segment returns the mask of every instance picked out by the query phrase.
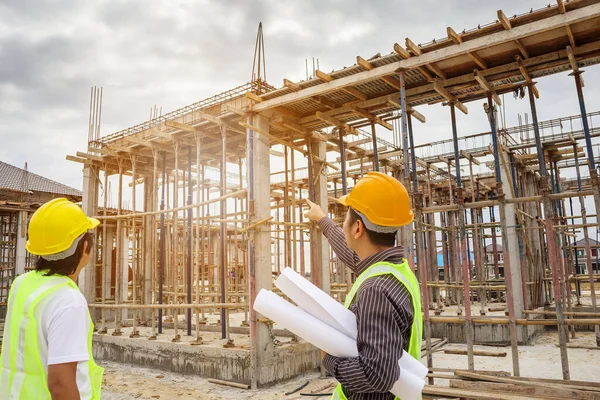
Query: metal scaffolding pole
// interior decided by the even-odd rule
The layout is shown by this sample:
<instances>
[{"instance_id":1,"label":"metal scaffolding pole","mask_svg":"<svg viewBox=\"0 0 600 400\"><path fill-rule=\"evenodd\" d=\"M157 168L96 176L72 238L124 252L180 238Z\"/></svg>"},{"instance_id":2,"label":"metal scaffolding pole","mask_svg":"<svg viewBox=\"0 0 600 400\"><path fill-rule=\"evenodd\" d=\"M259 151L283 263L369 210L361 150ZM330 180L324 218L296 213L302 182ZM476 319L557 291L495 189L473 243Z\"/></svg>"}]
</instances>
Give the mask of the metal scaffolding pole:
<instances>
[{"instance_id":1,"label":"metal scaffolding pole","mask_svg":"<svg viewBox=\"0 0 600 400\"><path fill-rule=\"evenodd\" d=\"M542 192L544 209L548 251L548 256L553 275L552 278L556 310L557 323L558 329L563 379L569 380L570 376L566 343L566 333L564 327L564 318L559 276L559 267L556 252L555 237L553 225L554 219L554 212L551 200L548 196L549 187L548 180L548 175L546 167L539 129L536 106L533 91L533 83L528 83L528 91L536 144L538 160L540 168L540 173L542 177Z\"/></svg>"}]
</instances>

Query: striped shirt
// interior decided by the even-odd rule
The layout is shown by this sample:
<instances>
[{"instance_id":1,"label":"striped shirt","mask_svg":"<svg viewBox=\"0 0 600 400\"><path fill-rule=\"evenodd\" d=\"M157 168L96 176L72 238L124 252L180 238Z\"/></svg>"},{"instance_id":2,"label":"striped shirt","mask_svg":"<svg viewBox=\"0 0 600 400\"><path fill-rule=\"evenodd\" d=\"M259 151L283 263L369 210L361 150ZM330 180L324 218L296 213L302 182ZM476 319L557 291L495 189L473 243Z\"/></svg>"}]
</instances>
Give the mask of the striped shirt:
<instances>
[{"instance_id":1,"label":"striped shirt","mask_svg":"<svg viewBox=\"0 0 600 400\"><path fill-rule=\"evenodd\" d=\"M355 358L339 358L329 355L325 356L323 363L328 372L339 381L348 400L392 400L396 397L389 392L401 373L398 363L403 349L408 351L414 314L410 294L403 284L391 275L383 275L367 279L359 288L350 309L356 315L358 332L357 341L359 356ZM356 253L347 246L343 230L328 218L323 218L318 223L340 261L353 270L358 276L370 266L382 261L398 264L403 263L403 249L399 247L388 248L361 260Z\"/></svg>"}]
</instances>

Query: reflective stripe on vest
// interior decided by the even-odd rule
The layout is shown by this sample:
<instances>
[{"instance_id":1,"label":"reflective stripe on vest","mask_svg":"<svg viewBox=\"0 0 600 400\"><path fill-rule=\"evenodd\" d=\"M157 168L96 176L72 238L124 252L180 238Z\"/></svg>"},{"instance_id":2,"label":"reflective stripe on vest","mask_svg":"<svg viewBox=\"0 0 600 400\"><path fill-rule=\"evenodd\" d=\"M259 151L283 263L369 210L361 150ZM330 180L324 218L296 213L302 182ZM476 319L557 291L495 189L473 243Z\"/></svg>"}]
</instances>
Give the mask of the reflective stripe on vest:
<instances>
[{"instance_id":1,"label":"reflective stripe on vest","mask_svg":"<svg viewBox=\"0 0 600 400\"><path fill-rule=\"evenodd\" d=\"M367 279L378 276L390 274L403 284L411 296L411 300L413 307L413 323L411 327L411 335L408 348L408 353L416 359L420 361L423 321L422 323L421 305L421 301L418 281L408 265L407 261L403 260L402 264L396 264L385 262L375 263L363 272L357 279L347 296L345 302L345 307L349 309L359 288ZM331 398L333 400L347 400L340 383L339 382Z\"/></svg>"},{"instance_id":2,"label":"reflective stripe on vest","mask_svg":"<svg viewBox=\"0 0 600 400\"><path fill-rule=\"evenodd\" d=\"M0 398L13 400L28 399L52 399L47 386L47 376L40 357L40 350L38 346L38 329L34 314L35 309L39 302L57 290L66 286L79 290L77 286L70 278L63 276L46 276L42 273L33 271L20 276L14 281L10 292L1 358ZM97 366L92 357L91 347L93 331L93 325L90 317L90 329L88 333L88 349L90 359L87 364L92 391L92 399L100 399L103 369Z\"/></svg>"}]
</instances>

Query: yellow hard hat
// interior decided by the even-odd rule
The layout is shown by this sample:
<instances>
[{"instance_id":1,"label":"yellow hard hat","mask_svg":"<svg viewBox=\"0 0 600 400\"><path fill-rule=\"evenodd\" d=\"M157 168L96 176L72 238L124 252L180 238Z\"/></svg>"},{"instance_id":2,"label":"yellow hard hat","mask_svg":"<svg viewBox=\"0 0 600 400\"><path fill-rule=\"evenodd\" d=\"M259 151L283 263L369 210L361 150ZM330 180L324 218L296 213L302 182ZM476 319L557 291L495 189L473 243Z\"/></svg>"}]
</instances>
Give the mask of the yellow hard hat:
<instances>
[{"instance_id":1,"label":"yellow hard hat","mask_svg":"<svg viewBox=\"0 0 600 400\"><path fill-rule=\"evenodd\" d=\"M56 198L42 205L32 216L29 224L28 233L28 239L26 243L26 248L30 253L35 255L44 256L63 252L71 247L76 239L80 237L85 232L98 226L100 222L94 218L87 217L80 207L64 198Z\"/></svg>"},{"instance_id":2,"label":"yellow hard hat","mask_svg":"<svg viewBox=\"0 0 600 400\"><path fill-rule=\"evenodd\" d=\"M338 199L338 203L352 208L361 216L367 229L378 232L394 232L399 228L412 222L415 217L411 209L410 199L406 188L396 179L386 174L378 172L370 172L359 180L349 194L343 196Z\"/></svg>"}]
</instances>

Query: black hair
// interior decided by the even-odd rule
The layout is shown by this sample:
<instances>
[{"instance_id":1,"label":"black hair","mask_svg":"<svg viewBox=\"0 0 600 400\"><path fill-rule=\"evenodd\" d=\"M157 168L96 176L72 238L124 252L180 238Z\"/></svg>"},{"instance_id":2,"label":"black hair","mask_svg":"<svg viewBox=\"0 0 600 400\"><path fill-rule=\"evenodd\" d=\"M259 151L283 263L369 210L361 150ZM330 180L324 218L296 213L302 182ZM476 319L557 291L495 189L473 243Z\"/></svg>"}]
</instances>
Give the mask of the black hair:
<instances>
[{"instance_id":1,"label":"black hair","mask_svg":"<svg viewBox=\"0 0 600 400\"><path fill-rule=\"evenodd\" d=\"M361 216L352 208L348 208L349 220L351 224L357 221L359 221L364 225L367 237L372 244L380 246L391 247L395 246L396 242L396 233L382 233L369 230L366 226L362 220Z\"/></svg>"},{"instance_id":2,"label":"black hair","mask_svg":"<svg viewBox=\"0 0 600 400\"><path fill-rule=\"evenodd\" d=\"M89 232L86 232L78 243L75 253L67 258L55 261L49 261L41 257L38 257L35 263L35 271L47 271L45 275L48 276L55 275L63 275L67 276L72 274L76 271L80 261L84 254L83 249L84 243L87 243L87 255L91 250L94 243L93 235Z\"/></svg>"}]
</instances>

